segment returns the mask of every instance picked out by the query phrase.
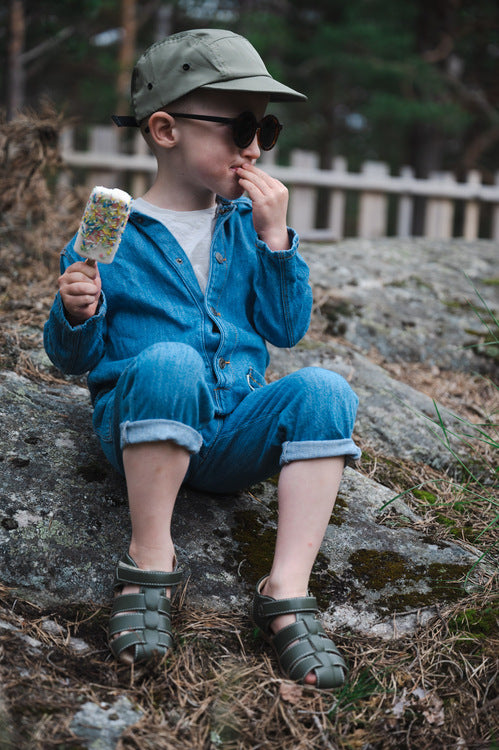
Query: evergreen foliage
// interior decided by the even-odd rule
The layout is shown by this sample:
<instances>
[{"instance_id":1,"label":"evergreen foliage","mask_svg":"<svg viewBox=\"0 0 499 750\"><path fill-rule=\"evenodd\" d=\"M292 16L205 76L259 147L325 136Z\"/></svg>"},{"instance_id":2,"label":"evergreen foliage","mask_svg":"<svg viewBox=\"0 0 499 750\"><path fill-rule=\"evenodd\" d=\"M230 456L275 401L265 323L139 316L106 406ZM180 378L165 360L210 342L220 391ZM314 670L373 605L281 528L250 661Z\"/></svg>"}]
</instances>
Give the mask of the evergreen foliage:
<instances>
[{"instance_id":1,"label":"evergreen foliage","mask_svg":"<svg viewBox=\"0 0 499 750\"><path fill-rule=\"evenodd\" d=\"M135 0L136 29L137 54L161 34L161 15L168 18L167 33L195 27L224 26L246 35L260 51L272 73L309 96L308 104L274 107L285 123L282 144L284 154L294 146L319 151L323 167L338 153L347 157L354 168L367 159L387 161L395 171L409 163L422 178L434 169L482 169L491 183L499 160L499 85L497 75L499 52L499 7L496 0L313 0L245 0ZM124 0L10 0L10 6L21 2L25 19L25 52L21 54L26 84L25 104L36 107L45 95L60 109L86 123L108 122L119 100L117 86ZM0 38L0 54L8 62L9 33L8 8L0 10L5 31ZM8 64L0 67L0 93L6 99Z\"/></svg>"}]
</instances>

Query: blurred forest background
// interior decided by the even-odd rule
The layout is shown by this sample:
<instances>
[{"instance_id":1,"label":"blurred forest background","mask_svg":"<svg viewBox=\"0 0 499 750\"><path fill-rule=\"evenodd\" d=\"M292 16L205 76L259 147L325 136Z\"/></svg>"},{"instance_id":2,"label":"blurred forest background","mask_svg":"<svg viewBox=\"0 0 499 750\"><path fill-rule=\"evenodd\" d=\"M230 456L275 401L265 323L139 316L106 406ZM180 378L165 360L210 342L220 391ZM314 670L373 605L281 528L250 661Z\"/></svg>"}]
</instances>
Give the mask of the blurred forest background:
<instances>
[{"instance_id":1,"label":"blurred forest background","mask_svg":"<svg viewBox=\"0 0 499 750\"><path fill-rule=\"evenodd\" d=\"M320 152L321 166L328 167L334 155L346 156L352 170L368 159L383 161L396 171L403 165L412 166L417 177L424 178L434 170L453 170L458 177L470 169L480 169L484 183L494 183L499 165L499 2L493 0L243 0L8 0L0 9L0 82L1 106L7 119L26 108L37 109L47 98L67 118L78 124L109 123L110 113L129 113L128 92L130 73L136 58L149 44L171 33L194 27L226 27L247 36L258 49L273 74L309 96L308 103L272 108L285 121L280 154L298 147Z\"/></svg>"}]
</instances>

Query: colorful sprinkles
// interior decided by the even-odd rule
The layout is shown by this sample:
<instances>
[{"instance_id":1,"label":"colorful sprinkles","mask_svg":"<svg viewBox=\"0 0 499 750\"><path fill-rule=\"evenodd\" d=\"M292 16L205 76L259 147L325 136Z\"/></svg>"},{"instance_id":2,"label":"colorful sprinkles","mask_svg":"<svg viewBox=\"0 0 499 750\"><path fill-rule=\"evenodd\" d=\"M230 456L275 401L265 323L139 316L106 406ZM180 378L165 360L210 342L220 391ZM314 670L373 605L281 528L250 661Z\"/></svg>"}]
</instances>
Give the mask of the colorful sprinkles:
<instances>
[{"instance_id":1,"label":"colorful sprinkles","mask_svg":"<svg viewBox=\"0 0 499 750\"><path fill-rule=\"evenodd\" d=\"M105 263L111 263L117 251L130 211L132 199L130 195L124 191L116 188L112 189L101 186L96 186L89 197L79 229L75 247L75 251L84 257L93 259Z\"/></svg>"}]
</instances>

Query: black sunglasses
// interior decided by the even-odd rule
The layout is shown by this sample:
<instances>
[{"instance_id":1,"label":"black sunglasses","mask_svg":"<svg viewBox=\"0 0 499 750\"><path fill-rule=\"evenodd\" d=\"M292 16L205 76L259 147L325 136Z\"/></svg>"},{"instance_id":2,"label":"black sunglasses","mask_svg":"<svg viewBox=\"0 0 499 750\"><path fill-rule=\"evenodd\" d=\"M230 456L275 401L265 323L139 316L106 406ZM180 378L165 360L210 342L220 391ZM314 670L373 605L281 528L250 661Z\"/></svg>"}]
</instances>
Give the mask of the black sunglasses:
<instances>
[{"instance_id":1,"label":"black sunglasses","mask_svg":"<svg viewBox=\"0 0 499 750\"><path fill-rule=\"evenodd\" d=\"M283 127L275 115L267 115L259 122L251 111L246 111L234 118L189 114L170 112L171 116L175 117L222 123L231 125L233 138L235 145L239 148L247 148L252 142L256 134L260 148L265 151L271 150L274 146Z\"/></svg>"}]
</instances>

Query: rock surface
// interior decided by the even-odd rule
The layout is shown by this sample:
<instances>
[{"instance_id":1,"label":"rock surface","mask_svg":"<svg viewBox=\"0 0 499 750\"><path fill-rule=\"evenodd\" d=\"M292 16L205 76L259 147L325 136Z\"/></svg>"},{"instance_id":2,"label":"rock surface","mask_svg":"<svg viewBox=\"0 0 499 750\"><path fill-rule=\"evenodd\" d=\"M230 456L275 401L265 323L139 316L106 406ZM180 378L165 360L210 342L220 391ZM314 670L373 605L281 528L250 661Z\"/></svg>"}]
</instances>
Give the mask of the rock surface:
<instances>
[{"instance_id":1,"label":"rock surface","mask_svg":"<svg viewBox=\"0 0 499 750\"><path fill-rule=\"evenodd\" d=\"M315 285L325 289L331 300L338 292L356 308L355 317L346 320L342 338L355 340L355 348L338 342L322 343L308 337L293 351L271 349L271 375L280 376L306 365L321 365L345 374L361 398L356 433L362 446L388 457L421 462L440 468L450 466L452 458L429 428L435 413L431 399L393 378L358 349L387 346L393 358L407 359L409 350L439 365L473 369L486 363L470 350L460 351L473 311L465 311L463 267L481 289L492 276L492 252L488 243L476 243L472 254L458 243L452 264L450 245L442 265L442 244L406 244L386 243L384 255L378 243L345 243L304 248ZM127 547L130 531L124 481L107 465L91 428L91 409L86 389L70 384L38 384L6 370L0 374L0 463L2 478L0 493L0 553L3 583L29 593L39 601L108 603L111 595L113 564ZM349 467L345 472L336 509L333 514L311 584L325 612L325 622L332 627L387 636L410 628L433 612L432 606L463 592L449 582L461 579L476 558L472 552L457 544L435 542L420 532L413 512L400 501L392 502L394 493ZM270 480L235 496L215 496L182 489L175 509L174 534L179 562L189 578L187 595L191 601L223 609L247 608L254 582L268 570L276 524L276 485ZM450 288L460 310L458 317L443 299ZM40 349L31 353L41 370L50 366ZM403 326L409 310L418 311L413 326ZM364 340L364 327L369 323L377 330ZM413 285L417 268L425 284ZM437 309L440 323L436 333L432 315ZM376 325L380 318L391 321L384 328Z\"/></svg>"},{"instance_id":2,"label":"rock surface","mask_svg":"<svg viewBox=\"0 0 499 750\"><path fill-rule=\"evenodd\" d=\"M384 455L425 463L438 469L451 467L454 463L451 454L443 450L438 431L432 432L437 415L433 401L430 397L391 377L386 370L370 361L366 356L352 350L348 346L338 343L331 345L307 339L291 350L271 349L271 367L281 376L305 366L319 366L336 371L347 379L359 397L359 406L355 430L361 437L363 446L368 446ZM457 420L440 404L439 409L448 426L457 426ZM452 444L458 453L461 446L457 438Z\"/></svg>"},{"instance_id":3,"label":"rock surface","mask_svg":"<svg viewBox=\"0 0 499 750\"><path fill-rule=\"evenodd\" d=\"M96 704L90 701L86 702L74 717L70 727L72 732L83 741L88 750L115 750L119 738L125 729L139 721L143 712L130 702L126 696L121 696L112 704Z\"/></svg>"},{"instance_id":4,"label":"rock surface","mask_svg":"<svg viewBox=\"0 0 499 750\"><path fill-rule=\"evenodd\" d=\"M446 369L475 370L479 368L490 370L490 360L476 355L486 354L483 344L484 327L473 308L487 319L484 301L493 309L498 307L498 248L495 242L435 241L424 239L387 239L376 241L353 239L333 245L302 246L302 252L310 267L312 280L322 290L323 310L330 320L330 330L366 353L374 346L388 362L425 362Z\"/></svg>"}]
</instances>

